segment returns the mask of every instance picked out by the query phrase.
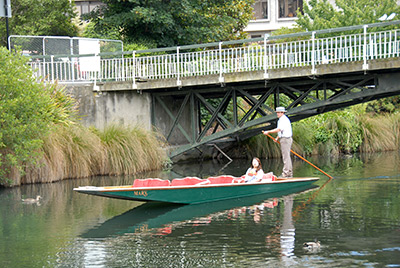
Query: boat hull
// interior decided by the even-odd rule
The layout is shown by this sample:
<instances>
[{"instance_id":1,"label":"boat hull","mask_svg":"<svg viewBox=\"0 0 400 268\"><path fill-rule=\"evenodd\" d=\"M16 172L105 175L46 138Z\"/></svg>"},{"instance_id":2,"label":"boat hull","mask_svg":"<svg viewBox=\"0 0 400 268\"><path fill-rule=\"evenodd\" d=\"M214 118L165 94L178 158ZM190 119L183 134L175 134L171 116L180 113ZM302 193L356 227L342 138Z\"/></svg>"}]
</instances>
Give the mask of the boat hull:
<instances>
[{"instance_id":1,"label":"boat hull","mask_svg":"<svg viewBox=\"0 0 400 268\"><path fill-rule=\"evenodd\" d=\"M101 187L88 186L75 188L74 190L81 193L120 199L149 202L149 201L162 202L181 204L194 204L217 201L250 196L283 191L291 189L310 185L320 178L293 178L262 183L234 183L222 184L202 185L180 186L148 187L117 186Z\"/></svg>"}]
</instances>

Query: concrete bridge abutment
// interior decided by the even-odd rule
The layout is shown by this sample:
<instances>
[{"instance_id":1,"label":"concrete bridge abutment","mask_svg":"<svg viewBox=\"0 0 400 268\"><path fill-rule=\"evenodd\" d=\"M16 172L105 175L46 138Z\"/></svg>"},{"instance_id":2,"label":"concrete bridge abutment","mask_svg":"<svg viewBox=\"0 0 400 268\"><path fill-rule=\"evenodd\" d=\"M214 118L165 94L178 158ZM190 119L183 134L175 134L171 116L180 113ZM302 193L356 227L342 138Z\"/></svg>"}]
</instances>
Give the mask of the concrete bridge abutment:
<instances>
[{"instance_id":1,"label":"concrete bridge abutment","mask_svg":"<svg viewBox=\"0 0 400 268\"><path fill-rule=\"evenodd\" d=\"M79 113L83 125L87 127L93 126L99 129L103 129L109 125L116 124L127 126L139 126L147 130L155 129L168 139L170 145L180 145L190 143L192 138L193 128L191 116L194 114L192 108L188 105L183 104L184 98L168 96L160 96L154 99L149 92L132 90L112 90L102 91L101 85L98 90L94 90L93 84L84 84L78 85L64 85L66 92L76 99L79 105ZM158 104L153 106L153 102ZM180 113L177 117L174 116ZM175 128L172 126L179 126Z\"/></svg>"},{"instance_id":2,"label":"concrete bridge abutment","mask_svg":"<svg viewBox=\"0 0 400 268\"><path fill-rule=\"evenodd\" d=\"M79 107L79 114L81 117L82 124L88 127L93 126L99 129L103 129L109 125L118 124L128 126L133 126L137 125L145 129L149 130L152 128L151 119L151 98L150 94L132 90L128 91L98 91L94 90L93 84L83 84L81 85L64 85L66 92L70 94L78 101Z\"/></svg>"}]
</instances>

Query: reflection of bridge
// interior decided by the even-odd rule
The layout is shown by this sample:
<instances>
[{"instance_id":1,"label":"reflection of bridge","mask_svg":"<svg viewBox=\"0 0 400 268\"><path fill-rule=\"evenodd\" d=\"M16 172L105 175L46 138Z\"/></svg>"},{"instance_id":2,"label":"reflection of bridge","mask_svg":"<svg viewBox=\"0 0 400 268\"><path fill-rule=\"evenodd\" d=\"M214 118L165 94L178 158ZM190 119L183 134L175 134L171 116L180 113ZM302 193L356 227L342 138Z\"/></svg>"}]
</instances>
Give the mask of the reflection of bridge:
<instances>
[{"instance_id":1,"label":"reflection of bridge","mask_svg":"<svg viewBox=\"0 0 400 268\"><path fill-rule=\"evenodd\" d=\"M99 70L78 71L80 59L76 57L55 56L45 59L38 59L30 64L36 71L37 75L67 83L85 81L95 81L95 88L108 92L138 92L151 94L152 104L152 124L164 134L170 144L179 146L170 156L175 156L194 148L221 140L243 140L260 133L260 128L267 129L273 127L276 119L273 109L279 105L286 106L292 122L321 113L380 98L400 94L400 87L398 82L400 78L400 30L394 29L400 21L390 22L274 37L225 42L132 52L125 52L123 57L109 59L111 54L88 58L85 60L99 60ZM388 26L391 30L385 30L384 26Z\"/></svg>"}]
</instances>

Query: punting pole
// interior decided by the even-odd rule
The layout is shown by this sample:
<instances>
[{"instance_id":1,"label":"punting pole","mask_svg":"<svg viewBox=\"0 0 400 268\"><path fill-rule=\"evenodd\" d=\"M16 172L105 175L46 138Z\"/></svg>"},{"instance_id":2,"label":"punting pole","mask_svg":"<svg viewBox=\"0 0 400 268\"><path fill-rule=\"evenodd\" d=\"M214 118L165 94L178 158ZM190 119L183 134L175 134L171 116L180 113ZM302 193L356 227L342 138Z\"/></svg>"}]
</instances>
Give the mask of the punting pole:
<instances>
[{"instance_id":1,"label":"punting pole","mask_svg":"<svg viewBox=\"0 0 400 268\"><path fill-rule=\"evenodd\" d=\"M310 162L292 150L290 150L292 153L298 157L312 166L327 176L331 179L334 178L328 174ZM279 144L281 143L270 135L268 134L267 134L266 135Z\"/></svg>"}]
</instances>

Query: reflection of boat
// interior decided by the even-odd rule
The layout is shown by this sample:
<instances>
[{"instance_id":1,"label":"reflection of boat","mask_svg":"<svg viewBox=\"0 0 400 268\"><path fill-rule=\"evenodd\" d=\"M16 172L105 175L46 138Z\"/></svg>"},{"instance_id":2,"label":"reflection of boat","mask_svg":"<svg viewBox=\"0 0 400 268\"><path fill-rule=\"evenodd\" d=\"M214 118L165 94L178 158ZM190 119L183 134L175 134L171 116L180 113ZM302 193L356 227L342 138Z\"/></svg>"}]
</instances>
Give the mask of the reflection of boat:
<instances>
[{"instance_id":1,"label":"reflection of boat","mask_svg":"<svg viewBox=\"0 0 400 268\"><path fill-rule=\"evenodd\" d=\"M116 235L122 235L128 233L134 233L136 234L147 233L157 228L170 228L166 224L173 223L179 225L179 223L207 216L220 213L233 208L244 207L248 207L262 202L268 199L285 196L291 194L301 192L316 187L316 186L309 185L307 186L296 187L289 190L281 191L273 193L214 202L211 207L209 203L186 205L182 205L153 202L144 204L130 210L105 222L99 226L92 229L81 235L86 238L101 238ZM268 207L267 202L264 206Z\"/></svg>"},{"instance_id":2,"label":"reflection of boat","mask_svg":"<svg viewBox=\"0 0 400 268\"><path fill-rule=\"evenodd\" d=\"M167 180L153 179L135 180L133 185L129 186L110 186L104 187L86 186L73 189L78 192L114 198L141 201L152 201L182 204L192 204L216 201L249 196L284 191L293 188L310 185L320 178L300 178L278 179L267 178L260 182L245 183L241 183L241 178L223 175L224 176L212 177L205 179L201 179L193 177L189 177L181 179Z\"/></svg>"}]
</instances>

